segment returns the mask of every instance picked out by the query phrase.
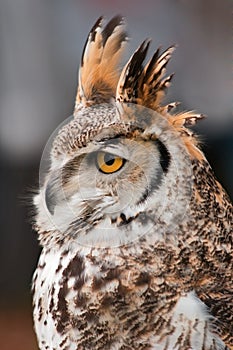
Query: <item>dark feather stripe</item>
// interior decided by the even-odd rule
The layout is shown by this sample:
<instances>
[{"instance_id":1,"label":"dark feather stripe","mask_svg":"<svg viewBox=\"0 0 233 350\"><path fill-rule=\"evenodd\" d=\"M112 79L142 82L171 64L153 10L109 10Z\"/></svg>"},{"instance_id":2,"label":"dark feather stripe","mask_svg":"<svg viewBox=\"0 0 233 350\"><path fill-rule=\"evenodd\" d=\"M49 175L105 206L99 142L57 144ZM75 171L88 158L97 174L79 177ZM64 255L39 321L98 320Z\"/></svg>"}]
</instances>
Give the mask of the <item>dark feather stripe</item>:
<instances>
[{"instance_id":1,"label":"dark feather stripe","mask_svg":"<svg viewBox=\"0 0 233 350\"><path fill-rule=\"evenodd\" d=\"M144 82L148 82L147 81L151 75L155 66L157 61L158 61L160 50L159 48L158 48L152 57L147 67L146 72L144 78ZM153 79L156 79L155 75Z\"/></svg>"},{"instance_id":2,"label":"dark feather stripe","mask_svg":"<svg viewBox=\"0 0 233 350\"><path fill-rule=\"evenodd\" d=\"M160 153L160 164L162 168L164 173L167 173L168 169L170 164L171 156L168 150L164 144L164 143L158 139L154 142L156 142L158 149Z\"/></svg>"},{"instance_id":3,"label":"dark feather stripe","mask_svg":"<svg viewBox=\"0 0 233 350\"><path fill-rule=\"evenodd\" d=\"M84 57L87 44L89 40L91 41L95 41L96 33L96 29L101 26L101 23L103 19L102 15L101 17L99 17L95 24L93 26L86 40L82 54L81 59L81 66L83 66L84 61Z\"/></svg>"},{"instance_id":4,"label":"dark feather stripe","mask_svg":"<svg viewBox=\"0 0 233 350\"><path fill-rule=\"evenodd\" d=\"M149 184L150 185L146 187L145 191L137 203L137 205L138 205L144 202L147 198L149 196L158 189L161 184L163 176L163 175L167 173L169 166L171 157L169 152L165 145L158 138L155 142L160 154L160 164L162 169L162 173L161 171L158 172L156 171L151 178L151 180Z\"/></svg>"},{"instance_id":5,"label":"dark feather stripe","mask_svg":"<svg viewBox=\"0 0 233 350\"><path fill-rule=\"evenodd\" d=\"M127 75L123 86L123 89L128 89L126 88L131 87L133 89L136 94L137 92L138 79L141 75L143 70L143 62L145 59L150 43L150 41L146 40L145 40L136 51L133 55L129 63Z\"/></svg>"},{"instance_id":6,"label":"dark feather stripe","mask_svg":"<svg viewBox=\"0 0 233 350\"><path fill-rule=\"evenodd\" d=\"M103 46L105 45L108 39L113 33L116 27L122 24L123 20L123 17L119 15L113 17L106 25L102 32L103 40ZM126 33L122 33L124 38L126 37ZM121 43L121 37L119 40L119 43Z\"/></svg>"}]
</instances>

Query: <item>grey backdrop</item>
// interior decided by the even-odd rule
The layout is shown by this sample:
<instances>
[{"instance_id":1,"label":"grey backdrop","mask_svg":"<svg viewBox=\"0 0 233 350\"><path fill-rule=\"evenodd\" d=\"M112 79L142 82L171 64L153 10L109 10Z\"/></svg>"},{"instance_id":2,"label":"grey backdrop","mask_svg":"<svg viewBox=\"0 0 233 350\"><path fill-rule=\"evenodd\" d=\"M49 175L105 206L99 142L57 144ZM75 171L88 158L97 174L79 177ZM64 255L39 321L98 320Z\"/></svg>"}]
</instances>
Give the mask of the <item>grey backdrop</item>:
<instances>
[{"instance_id":1,"label":"grey backdrop","mask_svg":"<svg viewBox=\"0 0 233 350\"><path fill-rule=\"evenodd\" d=\"M29 224L30 194L37 184L40 157L47 139L59 123L72 114L77 82L77 70L83 45L89 30L97 18L103 14L108 18L119 13L126 17L130 39L128 57L143 39L149 37L153 38L151 52L161 45L165 48L175 43L178 47L167 70L176 73L166 100L175 100L182 101L182 109L194 109L209 116L196 129L201 135L204 150L218 177L231 195L233 194L233 127L232 108L233 104L232 77L232 0L152 0L136 1L122 0L118 1L62 0L1 0L0 9L0 192L0 217L1 221L0 252L1 265L0 277L0 310L9 311L17 306L30 307L30 281L39 253L36 237ZM13 345L7 344L1 346L9 350ZM21 348L28 349L26 344Z\"/></svg>"}]
</instances>

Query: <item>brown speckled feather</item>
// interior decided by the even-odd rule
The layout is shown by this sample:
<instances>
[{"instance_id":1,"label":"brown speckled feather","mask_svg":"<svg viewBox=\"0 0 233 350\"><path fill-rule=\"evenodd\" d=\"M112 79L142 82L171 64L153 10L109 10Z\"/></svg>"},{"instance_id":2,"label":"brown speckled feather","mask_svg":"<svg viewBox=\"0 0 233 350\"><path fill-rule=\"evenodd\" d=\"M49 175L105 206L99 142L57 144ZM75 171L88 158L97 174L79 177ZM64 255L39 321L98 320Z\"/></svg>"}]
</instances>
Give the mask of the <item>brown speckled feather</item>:
<instances>
[{"instance_id":1,"label":"brown speckled feather","mask_svg":"<svg viewBox=\"0 0 233 350\"><path fill-rule=\"evenodd\" d=\"M189 128L204 116L193 112L173 113L177 103L161 106L163 94L170 83L172 75L165 77L165 69L175 47L171 47L162 53L158 49L148 63L144 65L149 45L149 40L143 42L125 65L120 76L117 68L126 38L122 17L116 16L102 29L102 17L96 22L87 39L81 62L78 93L73 119L61 128L54 140L51 151L51 167L34 201L36 210L35 224L42 250L38 265L33 278L33 293L34 321L40 350L226 350L233 349L233 211L230 199L215 177L213 171L199 147L196 137Z\"/></svg>"},{"instance_id":2,"label":"brown speckled feather","mask_svg":"<svg viewBox=\"0 0 233 350\"><path fill-rule=\"evenodd\" d=\"M157 110L164 95L166 90L169 86L173 75L163 78L166 71L166 66L170 59L171 55L175 48L171 47L169 48L161 54L159 48L155 53L145 67L143 67L143 62L145 59L149 46L150 42L146 40L139 47L132 56L129 61L123 69L118 84L116 98L118 101L125 102L129 102L143 105L143 106Z\"/></svg>"}]
</instances>

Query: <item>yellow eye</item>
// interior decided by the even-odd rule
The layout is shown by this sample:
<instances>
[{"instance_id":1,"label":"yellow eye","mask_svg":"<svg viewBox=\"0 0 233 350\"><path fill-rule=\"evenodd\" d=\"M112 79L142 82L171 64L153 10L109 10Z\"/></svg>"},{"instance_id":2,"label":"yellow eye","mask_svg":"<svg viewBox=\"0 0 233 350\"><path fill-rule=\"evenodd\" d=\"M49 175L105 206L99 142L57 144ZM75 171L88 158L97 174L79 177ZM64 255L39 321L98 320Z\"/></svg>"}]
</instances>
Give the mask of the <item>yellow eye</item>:
<instances>
[{"instance_id":1,"label":"yellow eye","mask_svg":"<svg viewBox=\"0 0 233 350\"><path fill-rule=\"evenodd\" d=\"M115 172L121 169L124 164L125 160L122 158L112 154L103 152L98 152L96 162L97 160L97 166L100 171L106 174L110 174Z\"/></svg>"}]
</instances>

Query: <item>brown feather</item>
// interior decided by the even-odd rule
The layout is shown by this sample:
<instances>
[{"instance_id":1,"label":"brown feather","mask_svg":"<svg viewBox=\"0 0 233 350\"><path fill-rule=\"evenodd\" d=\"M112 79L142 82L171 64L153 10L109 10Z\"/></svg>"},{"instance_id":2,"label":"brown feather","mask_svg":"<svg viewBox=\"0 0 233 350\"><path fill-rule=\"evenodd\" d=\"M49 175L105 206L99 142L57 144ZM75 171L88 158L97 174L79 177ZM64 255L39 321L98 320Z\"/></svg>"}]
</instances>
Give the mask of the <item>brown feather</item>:
<instances>
[{"instance_id":1,"label":"brown feather","mask_svg":"<svg viewBox=\"0 0 233 350\"><path fill-rule=\"evenodd\" d=\"M116 97L117 101L125 102L129 102L142 105L151 109L158 110L160 106L160 103L171 80L173 75L163 78L166 71L165 67L170 59L175 47L173 46L169 48L160 55L160 50L158 49L144 68L143 65L143 61L144 61L151 41L145 40L139 47L131 57L130 59L123 69L118 83Z\"/></svg>"},{"instance_id":2,"label":"brown feather","mask_svg":"<svg viewBox=\"0 0 233 350\"><path fill-rule=\"evenodd\" d=\"M176 46L171 46L161 54L159 48L154 54L144 68L143 63L149 48L150 40L145 40L138 48L129 60L123 69L117 86L116 99L118 102L138 104L154 110L158 112L165 117L168 121L180 134L192 158L200 160L205 158L197 146L198 143L192 132L191 133L187 127L196 124L197 121L202 119L206 116L191 111L178 113L179 114L170 114L171 110L176 108L179 103L177 101L164 106L161 105L162 100L171 81L174 74L165 77L166 67Z\"/></svg>"},{"instance_id":3,"label":"brown feather","mask_svg":"<svg viewBox=\"0 0 233 350\"><path fill-rule=\"evenodd\" d=\"M103 29L102 26L103 19L101 16L92 28L89 34L83 51L79 73L79 85L77 93L74 115L75 115L80 106L88 106L105 102L109 102L115 95L116 88L119 77L118 66L127 38L124 21L121 16L114 16Z\"/></svg>"}]
</instances>

